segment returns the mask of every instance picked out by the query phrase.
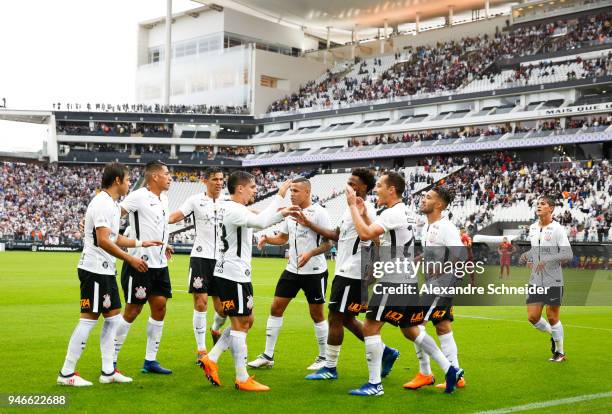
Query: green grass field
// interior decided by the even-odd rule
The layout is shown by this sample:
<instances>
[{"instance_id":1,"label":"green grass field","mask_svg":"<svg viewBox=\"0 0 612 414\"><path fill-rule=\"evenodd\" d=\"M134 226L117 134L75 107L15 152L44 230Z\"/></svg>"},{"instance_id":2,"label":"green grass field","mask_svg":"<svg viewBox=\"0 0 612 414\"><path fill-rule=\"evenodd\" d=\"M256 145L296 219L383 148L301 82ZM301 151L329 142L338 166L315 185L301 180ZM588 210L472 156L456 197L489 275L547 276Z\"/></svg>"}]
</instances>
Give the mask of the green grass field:
<instances>
[{"instance_id":1,"label":"green grass field","mask_svg":"<svg viewBox=\"0 0 612 414\"><path fill-rule=\"evenodd\" d=\"M233 362L228 351L220 359L222 387L214 389L194 363L195 344L192 327L192 299L185 291L189 256L176 256L169 267L175 295L169 304L158 360L175 372L170 376L145 375L139 372L144 357L148 311L144 310L130 332L120 357L120 369L134 378L134 384L97 384L100 366L99 335L101 323L94 330L77 368L83 377L95 383L88 389L63 388L54 384L64 358L69 338L79 316L79 291L76 273L77 254L16 252L0 253L0 327L0 351L2 366L0 394L59 394L68 396L69 406L63 409L37 408L36 412L56 411L87 412L186 412L207 410L211 412L384 412L397 411L471 413L612 391L609 354L612 343L612 307L565 307L561 313L566 335L565 346L568 362L561 364L549 363L549 339L528 324L524 307L456 307L454 329L461 364L466 373L467 387L449 396L432 387L414 392L402 389L402 385L418 371L413 346L390 325L383 329L383 339L402 353L390 377L384 380L385 395L379 398L360 398L347 395L347 391L368 380L363 344L347 333L340 357L338 381L310 382L302 380L318 350L305 299L299 296L288 308L275 355L276 366L271 370L255 371L257 379L273 388L270 392L261 394L241 393L233 389ZM249 360L262 351L265 339L265 324L277 279L285 264L285 260L256 258L254 262L255 324L248 337ZM609 397L532 410L524 412L595 413L612 412L612 393ZM512 268L513 280L517 283L527 281L525 269ZM434 372L440 380L443 375L432 361ZM22 413L24 409L0 409Z\"/></svg>"}]
</instances>

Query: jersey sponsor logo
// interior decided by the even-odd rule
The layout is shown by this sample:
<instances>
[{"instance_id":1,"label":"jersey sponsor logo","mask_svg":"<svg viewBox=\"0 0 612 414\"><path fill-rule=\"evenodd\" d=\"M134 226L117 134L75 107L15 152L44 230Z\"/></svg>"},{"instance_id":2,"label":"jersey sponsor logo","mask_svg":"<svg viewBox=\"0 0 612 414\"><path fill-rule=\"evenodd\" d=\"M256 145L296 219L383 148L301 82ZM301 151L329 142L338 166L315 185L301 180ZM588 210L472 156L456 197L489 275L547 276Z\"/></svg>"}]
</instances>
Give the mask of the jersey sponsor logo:
<instances>
[{"instance_id":1,"label":"jersey sponsor logo","mask_svg":"<svg viewBox=\"0 0 612 414\"><path fill-rule=\"evenodd\" d=\"M90 308L90 299L81 299L80 302L80 306L82 309L89 308Z\"/></svg>"},{"instance_id":2,"label":"jersey sponsor logo","mask_svg":"<svg viewBox=\"0 0 612 414\"><path fill-rule=\"evenodd\" d=\"M402 318L403 318L404 314L396 311L390 310L385 314L384 319L398 323L399 323Z\"/></svg>"},{"instance_id":3,"label":"jersey sponsor logo","mask_svg":"<svg viewBox=\"0 0 612 414\"><path fill-rule=\"evenodd\" d=\"M234 300L229 300L225 301L221 301L221 305L224 311L228 311L235 310L236 308Z\"/></svg>"},{"instance_id":4,"label":"jersey sponsor logo","mask_svg":"<svg viewBox=\"0 0 612 414\"><path fill-rule=\"evenodd\" d=\"M106 267L107 269L109 265L108 262L106 262L106 261L102 263L102 267L106 269Z\"/></svg>"},{"instance_id":5,"label":"jersey sponsor logo","mask_svg":"<svg viewBox=\"0 0 612 414\"><path fill-rule=\"evenodd\" d=\"M434 311L431 317L433 318L431 319L441 319L446 314L446 310L438 310Z\"/></svg>"},{"instance_id":6,"label":"jersey sponsor logo","mask_svg":"<svg viewBox=\"0 0 612 414\"><path fill-rule=\"evenodd\" d=\"M349 312L358 313L359 313L367 308L368 307L361 304L362 303L358 303L352 302L347 308Z\"/></svg>"},{"instance_id":7,"label":"jersey sponsor logo","mask_svg":"<svg viewBox=\"0 0 612 414\"><path fill-rule=\"evenodd\" d=\"M198 246L196 249L197 252L202 252L202 246Z\"/></svg>"},{"instance_id":8,"label":"jersey sponsor logo","mask_svg":"<svg viewBox=\"0 0 612 414\"><path fill-rule=\"evenodd\" d=\"M142 255L141 258L142 260L147 261L148 261L148 256L146 255Z\"/></svg>"},{"instance_id":9,"label":"jersey sponsor logo","mask_svg":"<svg viewBox=\"0 0 612 414\"><path fill-rule=\"evenodd\" d=\"M412 314L410 321L412 323L418 323L423 321L424 319L424 313L422 310L421 312L414 314Z\"/></svg>"},{"instance_id":10,"label":"jersey sponsor logo","mask_svg":"<svg viewBox=\"0 0 612 414\"><path fill-rule=\"evenodd\" d=\"M201 289L203 286L203 278L201 277L194 277L192 285L194 289Z\"/></svg>"},{"instance_id":11,"label":"jersey sponsor logo","mask_svg":"<svg viewBox=\"0 0 612 414\"><path fill-rule=\"evenodd\" d=\"M247 296L247 301L246 305L249 310L253 309L254 303L254 299L252 295L248 295L250 296Z\"/></svg>"},{"instance_id":12,"label":"jersey sponsor logo","mask_svg":"<svg viewBox=\"0 0 612 414\"><path fill-rule=\"evenodd\" d=\"M146 293L146 287L140 286L139 286L135 288L135 297L142 300L142 299L146 298L147 294Z\"/></svg>"},{"instance_id":13,"label":"jersey sponsor logo","mask_svg":"<svg viewBox=\"0 0 612 414\"><path fill-rule=\"evenodd\" d=\"M245 276L249 277L251 274L250 270L248 269L246 269L245 272Z\"/></svg>"},{"instance_id":14,"label":"jersey sponsor logo","mask_svg":"<svg viewBox=\"0 0 612 414\"><path fill-rule=\"evenodd\" d=\"M109 308L111 305L111 301L110 296L109 294L105 294L104 296L103 294L103 301L102 306L105 308Z\"/></svg>"},{"instance_id":15,"label":"jersey sponsor logo","mask_svg":"<svg viewBox=\"0 0 612 414\"><path fill-rule=\"evenodd\" d=\"M544 234L544 238L546 241L550 241L552 237L552 233L551 232L547 232Z\"/></svg>"}]
</instances>

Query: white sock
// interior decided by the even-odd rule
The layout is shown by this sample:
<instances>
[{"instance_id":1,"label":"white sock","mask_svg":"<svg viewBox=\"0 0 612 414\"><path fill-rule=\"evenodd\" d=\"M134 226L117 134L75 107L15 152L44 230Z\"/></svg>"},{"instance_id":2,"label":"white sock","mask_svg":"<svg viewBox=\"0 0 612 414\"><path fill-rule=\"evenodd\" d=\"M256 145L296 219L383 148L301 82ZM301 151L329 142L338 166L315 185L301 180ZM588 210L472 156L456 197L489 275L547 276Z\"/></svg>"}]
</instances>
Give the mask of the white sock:
<instances>
[{"instance_id":1,"label":"white sock","mask_svg":"<svg viewBox=\"0 0 612 414\"><path fill-rule=\"evenodd\" d=\"M147 342L145 360L152 361L156 360L163 329L164 321L159 321L152 319L154 318L149 317L147 325Z\"/></svg>"},{"instance_id":2,"label":"white sock","mask_svg":"<svg viewBox=\"0 0 612 414\"><path fill-rule=\"evenodd\" d=\"M441 367L444 373L446 373L451 365L447 358L444 355L437 345L433 338L430 336L423 330L414 341L416 344L420 345L423 350Z\"/></svg>"},{"instance_id":3,"label":"white sock","mask_svg":"<svg viewBox=\"0 0 612 414\"><path fill-rule=\"evenodd\" d=\"M231 341L230 336L231 332L231 328L227 327L223 332L219 338L217 342L208 354L209 359L214 362L217 362L222 353L230 347Z\"/></svg>"},{"instance_id":4,"label":"white sock","mask_svg":"<svg viewBox=\"0 0 612 414\"><path fill-rule=\"evenodd\" d=\"M249 377L248 373L246 369L247 349L246 340L247 333L245 332L232 330L230 335L231 341L231 346L230 346L235 365L236 375L236 380L242 382L247 381Z\"/></svg>"},{"instance_id":5,"label":"white sock","mask_svg":"<svg viewBox=\"0 0 612 414\"><path fill-rule=\"evenodd\" d=\"M552 329L549 323L542 316L539 321L533 325L535 328L545 333L551 334L552 333Z\"/></svg>"},{"instance_id":6,"label":"white sock","mask_svg":"<svg viewBox=\"0 0 612 414\"><path fill-rule=\"evenodd\" d=\"M413 341L413 343L416 353L417 358L419 362L419 366L420 372L424 375L430 375L432 374L429 355L424 351L420 345ZM423 325L419 325L420 332L425 332L425 328Z\"/></svg>"},{"instance_id":7,"label":"white sock","mask_svg":"<svg viewBox=\"0 0 612 414\"><path fill-rule=\"evenodd\" d=\"M556 351L560 353L564 354L563 344L564 336L564 332L563 327L561 321L558 321L557 324L556 324L551 327L552 331L552 337L555 343Z\"/></svg>"},{"instance_id":8,"label":"white sock","mask_svg":"<svg viewBox=\"0 0 612 414\"><path fill-rule=\"evenodd\" d=\"M114 372L114 368L113 364L114 358L114 343L116 332L122 318L120 314L111 317L105 318L100 336L100 348L102 360L102 373L109 374Z\"/></svg>"},{"instance_id":9,"label":"white sock","mask_svg":"<svg viewBox=\"0 0 612 414\"><path fill-rule=\"evenodd\" d=\"M213 321L213 325L212 323L211 329L215 331L219 331L226 321L227 317L223 316L220 316L215 310Z\"/></svg>"},{"instance_id":10,"label":"white sock","mask_svg":"<svg viewBox=\"0 0 612 414\"><path fill-rule=\"evenodd\" d=\"M314 323L315 335L317 339L319 350L319 356L324 357L326 356L326 351L328 332L328 324L327 319L323 321L318 323Z\"/></svg>"},{"instance_id":11,"label":"white sock","mask_svg":"<svg viewBox=\"0 0 612 414\"><path fill-rule=\"evenodd\" d=\"M207 312L200 312L194 309L193 316L193 327L198 351L206 350L206 346L205 339L206 334Z\"/></svg>"},{"instance_id":12,"label":"white sock","mask_svg":"<svg viewBox=\"0 0 612 414\"><path fill-rule=\"evenodd\" d=\"M452 331L443 335L439 335L438 337L440 341L440 347L445 356L454 367L459 368L458 355L458 349Z\"/></svg>"},{"instance_id":13,"label":"white sock","mask_svg":"<svg viewBox=\"0 0 612 414\"><path fill-rule=\"evenodd\" d=\"M377 384L381 383L381 373L382 357L384 349L384 346L380 335L376 335L372 336L364 337L366 352L366 357L369 374L369 383L373 384Z\"/></svg>"},{"instance_id":14,"label":"white sock","mask_svg":"<svg viewBox=\"0 0 612 414\"><path fill-rule=\"evenodd\" d=\"M283 317L276 317L270 315L267 320L266 331L266 342L264 354L273 359L275 347L278 337L281 328L283 323Z\"/></svg>"},{"instance_id":15,"label":"white sock","mask_svg":"<svg viewBox=\"0 0 612 414\"><path fill-rule=\"evenodd\" d=\"M325 357L326 355L325 367L330 368L336 368L337 366L338 359L341 348L341 345L333 345L327 344L326 348L326 352Z\"/></svg>"},{"instance_id":16,"label":"white sock","mask_svg":"<svg viewBox=\"0 0 612 414\"><path fill-rule=\"evenodd\" d=\"M122 317L119 321L117 329L115 334L114 347L115 345L114 362L117 363L118 355L121 349L129 331L132 323L128 322Z\"/></svg>"},{"instance_id":17,"label":"white sock","mask_svg":"<svg viewBox=\"0 0 612 414\"><path fill-rule=\"evenodd\" d=\"M61 370L61 375L69 375L74 373L76 365L86 345L89 336L92 329L96 326L97 320L80 319L72 334L69 342L64 364Z\"/></svg>"}]
</instances>

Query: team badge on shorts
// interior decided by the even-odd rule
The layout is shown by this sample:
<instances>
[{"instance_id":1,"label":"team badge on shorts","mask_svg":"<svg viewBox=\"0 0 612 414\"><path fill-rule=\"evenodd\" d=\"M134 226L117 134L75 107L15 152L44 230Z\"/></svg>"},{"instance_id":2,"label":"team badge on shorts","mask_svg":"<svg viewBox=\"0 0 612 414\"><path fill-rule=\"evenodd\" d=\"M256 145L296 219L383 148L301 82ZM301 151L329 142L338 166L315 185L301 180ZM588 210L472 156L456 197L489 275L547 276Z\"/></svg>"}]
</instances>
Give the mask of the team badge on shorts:
<instances>
[{"instance_id":1,"label":"team badge on shorts","mask_svg":"<svg viewBox=\"0 0 612 414\"><path fill-rule=\"evenodd\" d=\"M248 309L252 309L254 305L254 300L252 295L250 295L247 297L247 301L246 305Z\"/></svg>"},{"instance_id":2,"label":"team badge on shorts","mask_svg":"<svg viewBox=\"0 0 612 414\"><path fill-rule=\"evenodd\" d=\"M142 299L146 298L147 294L146 293L146 287L145 287L140 286L135 288L135 297L142 300Z\"/></svg>"},{"instance_id":3,"label":"team badge on shorts","mask_svg":"<svg viewBox=\"0 0 612 414\"><path fill-rule=\"evenodd\" d=\"M193 288L197 289L201 289L203 286L203 278L199 277L195 277L193 280Z\"/></svg>"},{"instance_id":4,"label":"team badge on shorts","mask_svg":"<svg viewBox=\"0 0 612 414\"><path fill-rule=\"evenodd\" d=\"M105 294L104 296L103 294L103 302L102 304L104 308L109 308L111 305L111 301L110 296L109 294Z\"/></svg>"}]
</instances>

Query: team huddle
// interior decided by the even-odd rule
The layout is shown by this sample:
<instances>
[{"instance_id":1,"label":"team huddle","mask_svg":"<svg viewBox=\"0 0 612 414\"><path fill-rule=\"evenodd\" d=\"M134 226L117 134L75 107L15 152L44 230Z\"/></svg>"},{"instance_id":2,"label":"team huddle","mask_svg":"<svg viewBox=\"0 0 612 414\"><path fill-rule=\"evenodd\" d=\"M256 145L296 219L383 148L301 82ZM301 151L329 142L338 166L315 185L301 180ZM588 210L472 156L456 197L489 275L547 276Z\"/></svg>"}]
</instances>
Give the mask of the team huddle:
<instances>
[{"instance_id":1,"label":"team huddle","mask_svg":"<svg viewBox=\"0 0 612 414\"><path fill-rule=\"evenodd\" d=\"M377 180L371 171L361 168L353 169L346 186L347 208L337 228L332 228L327 210L311 202L311 181L302 177L284 182L263 211L250 210L257 190L253 175L239 170L227 176L219 169L209 169L205 175L206 193L189 197L178 210L170 213L165 193L172 181L166 164L151 161L145 168L145 186L128 194L130 185L127 167L114 162L104 167L101 189L88 206L84 222L84 247L78 266L81 295L80 319L70 339L65 361L57 379L59 385L92 386L74 370L100 314L105 317L99 343L103 362L99 383L133 382L117 369L118 357L133 322L148 302L147 342L142 373L172 374L156 360L164 324L167 300L173 296L167 262L174 252L168 243L169 225L192 216L196 234L188 271L189 293L193 295L193 327L197 350L197 362L212 385L221 386L217 362L224 351L230 349L235 365L235 388L244 391L267 391L271 388L255 381L246 368L273 367L275 349L287 307L300 290L305 293L319 351L305 380L328 380L338 379L338 360L346 329L364 343L369 378L363 386L349 391L350 395L373 396L384 395L382 379L389 375L401 352L385 344L380 333L386 323L399 328L406 339L413 342L420 370L403 388L415 389L436 384L430 362L432 358L444 373L444 381L436 385L447 393L466 386L452 329L454 317L452 297L434 296L426 299L409 293L399 299L375 288L418 283L417 275L396 272L379 281L363 276L362 253L372 251L390 251L393 256L415 261L415 238L420 231L423 249L445 249L444 260L467 260L459 254L454 255L449 246L463 246L463 236L444 213L454 197L444 186L436 186L423 195L419 210L427 219L420 230L414 213L401 201L406 184L402 175L386 171ZM552 279L555 288L550 294L527 298L529 319L535 327L551 335L553 362L565 361L559 310L563 293L561 263L571 257L571 248L551 219L554 201L545 196L538 200L538 222L530 227L531 250L520 259L532 268L531 285L542 286ZM247 335L253 324L254 294L252 280L253 230L265 229L276 224L280 226L276 234L262 236L257 243L260 250L265 245L288 245L288 262L277 284L267 323L265 350L247 364ZM328 271L325 253L337 244L335 272L325 319ZM206 346L208 297L213 298L214 318L210 331L214 345L209 351ZM116 258L124 260L120 278L126 307L121 315L121 301L116 276ZM444 280L456 283L454 275L424 274L425 279L434 284ZM121 217L129 215L129 228L123 236L119 230ZM429 320L434 326L440 345L424 329ZM376 206L365 199L372 190L377 196ZM230 200L221 200L221 193L226 182ZM287 206L284 199L289 191L291 203ZM546 304L548 321L541 317ZM365 312L364 322L356 317ZM221 330L228 317L229 326ZM374 285L373 294L366 293Z\"/></svg>"}]
</instances>

